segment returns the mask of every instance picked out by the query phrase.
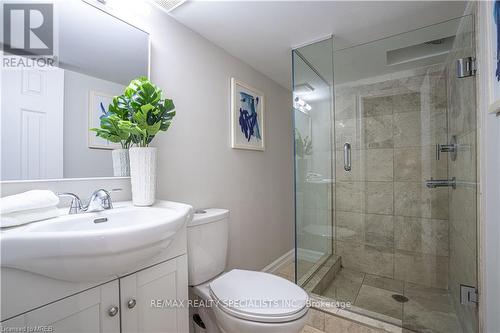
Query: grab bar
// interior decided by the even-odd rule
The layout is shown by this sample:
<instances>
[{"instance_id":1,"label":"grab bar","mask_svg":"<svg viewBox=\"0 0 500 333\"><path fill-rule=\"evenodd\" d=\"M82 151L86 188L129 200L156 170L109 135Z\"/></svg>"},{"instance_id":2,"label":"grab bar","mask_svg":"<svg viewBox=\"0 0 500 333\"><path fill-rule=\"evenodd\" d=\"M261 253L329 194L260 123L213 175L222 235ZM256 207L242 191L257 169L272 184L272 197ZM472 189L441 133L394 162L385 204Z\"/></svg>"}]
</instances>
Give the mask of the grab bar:
<instances>
[{"instance_id":1,"label":"grab bar","mask_svg":"<svg viewBox=\"0 0 500 333\"><path fill-rule=\"evenodd\" d=\"M350 172L352 167L351 160L351 144L346 142L344 145L344 170L348 172Z\"/></svg>"}]
</instances>

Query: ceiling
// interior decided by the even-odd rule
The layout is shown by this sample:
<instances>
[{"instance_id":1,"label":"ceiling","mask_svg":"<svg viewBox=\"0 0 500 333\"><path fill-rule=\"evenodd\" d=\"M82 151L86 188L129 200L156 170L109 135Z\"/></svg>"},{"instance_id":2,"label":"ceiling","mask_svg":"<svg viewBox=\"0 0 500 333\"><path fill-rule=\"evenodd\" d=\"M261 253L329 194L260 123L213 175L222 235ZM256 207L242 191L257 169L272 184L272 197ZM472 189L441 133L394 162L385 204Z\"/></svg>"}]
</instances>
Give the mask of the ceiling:
<instances>
[{"instance_id":1,"label":"ceiling","mask_svg":"<svg viewBox=\"0 0 500 333\"><path fill-rule=\"evenodd\" d=\"M242 60L288 89L291 87L291 48L315 41L331 34L335 36L334 43L335 49L340 49L423 27L457 17L462 16L467 3L460 1L288 1L189 1L169 13L178 21L224 49L229 53Z\"/></svg>"}]
</instances>

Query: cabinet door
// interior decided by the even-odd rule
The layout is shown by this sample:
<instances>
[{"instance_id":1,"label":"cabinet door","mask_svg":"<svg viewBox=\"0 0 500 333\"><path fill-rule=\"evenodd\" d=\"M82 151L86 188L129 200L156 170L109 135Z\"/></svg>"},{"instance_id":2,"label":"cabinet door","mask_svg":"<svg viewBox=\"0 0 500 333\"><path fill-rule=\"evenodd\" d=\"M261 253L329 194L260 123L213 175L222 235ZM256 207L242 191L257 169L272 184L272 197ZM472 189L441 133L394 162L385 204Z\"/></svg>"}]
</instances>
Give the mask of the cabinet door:
<instances>
[{"instance_id":1,"label":"cabinet door","mask_svg":"<svg viewBox=\"0 0 500 333\"><path fill-rule=\"evenodd\" d=\"M122 316L122 333L146 333L150 332L173 333L184 333L189 332L188 323L189 317L187 304L188 294L187 255L179 257L120 279L120 285ZM177 301L179 306L165 307L156 307L158 301Z\"/></svg>"},{"instance_id":2,"label":"cabinet door","mask_svg":"<svg viewBox=\"0 0 500 333\"><path fill-rule=\"evenodd\" d=\"M28 332L37 327L36 331L60 333L95 333L99 332L120 333L120 316L119 312L113 316L109 316L108 310L114 306L119 306L119 292L118 281L116 280L103 285L83 292L42 307L6 321L0 324L5 331L7 327L28 327Z\"/></svg>"}]
</instances>

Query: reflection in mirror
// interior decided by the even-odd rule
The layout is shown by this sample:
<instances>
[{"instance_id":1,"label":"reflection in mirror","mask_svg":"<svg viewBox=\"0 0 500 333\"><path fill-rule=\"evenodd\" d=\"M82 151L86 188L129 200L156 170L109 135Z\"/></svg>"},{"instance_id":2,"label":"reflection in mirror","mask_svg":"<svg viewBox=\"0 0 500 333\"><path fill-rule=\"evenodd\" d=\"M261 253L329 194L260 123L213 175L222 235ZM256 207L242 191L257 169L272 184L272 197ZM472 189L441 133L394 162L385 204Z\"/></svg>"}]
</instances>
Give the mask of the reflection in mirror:
<instances>
[{"instance_id":1,"label":"reflection in mirror","mask_svg":"<svg viewBox=\"0 0 500 333\"><path fill-rule=\"evenodd\" d=\"M90 4L79 0L57 0L54 6L54 34L58 67L44 68L1 68L1 180L25 180L123 176L113 172L112 149L121 147L97 137L88 129L99 126L99 118L107 109L113 97L122 93L126 85L133 79L140 76L149 76L149 34Z\"/></svg>"}]
</instances>

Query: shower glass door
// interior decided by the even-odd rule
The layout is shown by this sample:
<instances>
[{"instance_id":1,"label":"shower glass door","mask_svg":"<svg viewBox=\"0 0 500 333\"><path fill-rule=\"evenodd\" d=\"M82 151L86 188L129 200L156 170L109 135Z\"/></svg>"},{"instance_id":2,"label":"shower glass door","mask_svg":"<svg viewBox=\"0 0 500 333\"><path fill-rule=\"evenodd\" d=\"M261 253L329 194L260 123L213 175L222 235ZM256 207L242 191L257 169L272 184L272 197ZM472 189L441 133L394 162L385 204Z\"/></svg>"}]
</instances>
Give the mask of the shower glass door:
<instances>
[{"instance_id":1,"label":"shower glass door","mask_svg":"<svg viewBox=\"0 0 500 333\"><path fill-rule=\"evenodd\" d=\"M330 38L320 42L293 50L292 54L293 62L293 103L295 150L296 247L296 278L299 285L304 285L313 275L323 263L331 257L333 249L333 181L332 134L333 108L332 94L333 78L333 65L332 61L333 47L333 42Z\"/></svg>"},{"instance_id":2,"label":"shower glass door","mask_svg":"<svg viewBox=\"0 0 500 333\"><path fill-rule=\"evenodd\" d=\"M457 61L467 62L469 57L474 57L474 27L472 15L365 44L334 51L335 91L335 117L336 185L335 216L336 236L334 252L341 259L341 267L326 287L320 291L323 296L351 302L351 310L418 332L474 332L477 327L476 303L461 304L461 284L476 289L476 204L475 139L476 117L474 76L457 77ZM350 146L352 166L347 172L343 167L345 144Z\"/></svg>"},{"instance_id":3,"label":"shower glass door","mask_svg":"<svg viewBox=\"0 0 500 333\"><path fill-rule=\"evenodd\" d=\"M296 260L297 282L311 293L345 303L348 310L402 327L410 332L428 332L449 333L478 331L477 304L473 302L478 285L477 270L476 78L470 70L475 54L474 15L466 16L357 46L332 49L331 39L293 51L296 170Z\"/></svg>"}]
</instances>

